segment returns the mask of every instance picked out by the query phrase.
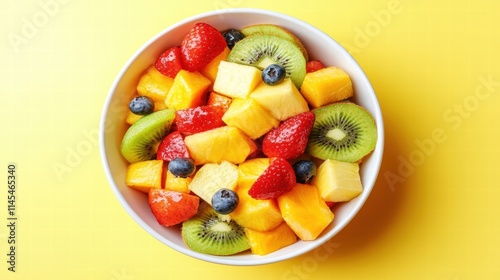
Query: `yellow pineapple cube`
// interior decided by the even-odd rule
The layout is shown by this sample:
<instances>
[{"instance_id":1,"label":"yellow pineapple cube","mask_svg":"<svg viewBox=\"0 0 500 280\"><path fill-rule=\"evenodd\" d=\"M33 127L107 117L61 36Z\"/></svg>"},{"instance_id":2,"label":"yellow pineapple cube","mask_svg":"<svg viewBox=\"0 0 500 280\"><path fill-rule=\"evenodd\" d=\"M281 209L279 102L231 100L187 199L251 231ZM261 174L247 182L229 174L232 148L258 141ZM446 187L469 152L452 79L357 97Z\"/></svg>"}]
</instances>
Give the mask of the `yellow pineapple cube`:
<instances>
[{"instance_id":1,"label":"yellow pineapple cube","mask_svg":"<svg viewBox=\"0 0 500 280\"><path fill-rule=\"evenodd\" d=\"M218 72L213 87L214 91L215 91L232 98L246 98L251 91L261 82L262 71L255 67L225 61L221 61L219 65Z\"/></svg>"},{"instance_id":2,"label":"yellow pineapple cube","mask_svg":"<svg viewBox=\"0 0 500 280\"><path fill-rule=\"evenodd\" d=\"M290 245L297 241L297 237L291 228L285 223L281 223L279 226L272 230L263 232L254 230L247 228L244 229L246 237L247 237L250 244L252 253L258 255L265 255Z\"/></svg>"},{"instance_id":3,"label":"yellow pineapple cube","mask_svg":"<svg viewBox=\"0 0 500 280\"><path fill-rule=\"evenodd\" d=\"M126 173L126 185L139 191L147 193L150 188L162 188L163 160L149 160L147 161L142 161L133 163L128 166Z\"/></svg>"},{"instance_id":4,"label":"yellow pineapple cube","mask_svg":"<svg viewBox=\"0 0 500 280\"><path fill-rule=\"evenodd\" d=\"M168 108L173 108L177 110L199 106L203 104L206 91L211 84L211 81L198 72L191 72L184 70L180 70L177 74L164 102Z\"/></svg>"},{"instance_id":5,"label":"yellow pineapple cube","mask_svg":"<svg viewBox=\"0 0 500 280\"><path fill-rule=\"evenodd\" d=\"M257 139L272 129L278 126L280 122L274 118L268 111L251 98L241 99L237 98L233 100L228 109L223 116L222 119L227 125L237 127L252 139Z\"/></svg>"},{"instance_id":6,"label":"yellow pineapple cube","mask_svg":"<svg viewBox=\"0 0 500 280\"><path fill-rule=\"evenodd\" d=\"M139 95L150 97L153 101L164 102L167 95L173 83L174 79L171 78L160 73L154 66L150 66L144 74L142 75L136 88Z\"/></svg>"},{"instance_id":7,"label":"yellow pineapple cube","mask_svg":"<svg viewBox=\"0 0 500 280\"><path fill-rule=\"evenodd\" d=\"M280 121L286 120L290 117L309 111L308 103L303 97L294 84L288 77L284 81L277 85L272 86L261 82L249 96L256 101L271 113L274 118Z\"/></svg>"},{"instance_id":8,"label":"yellow pineapple cube","mask_svg":"<svg viewBox=\"0 0 500 280\"><path fill-rule=\"evenodd\" d=\"M228 55L229 55L230 50L227 46L221 53L210 62L206 66L199 70L202 75L203 75L213 82L215 81L217 74L219 65L221 61L225 61Z\"/></svg>"},{"instance_id":9,"label":"yellow pineapple cube","mask_svg":"<svg viewBox=\"0 0 500 280\"><path fill-rule=\"evenodd\" d=\"M237 128L228 126L225 126L186 136L184 141L190 155L197 165L208 163L219 163L225 160L237 164L243 163L250 154L257 150L257 147L254 141Z\"/></svg>"},{"instance_id":10,"label":"yellow pineapple cube","mask_svg":"<svg viewBox=\"0 0 500 280\"><path fill-rule=\"evenodd\" d=\"M166 189L183 193L190 193L190 190L188 186L192 179L191 177L181 178L183 177L177 177L171 173L168 169L166 169L165 182L165 189Z\"/></svg>"},{"instance_id":11,"label":"yellow pineapple cube","mask_svg":"<svg viewBox=\"0 0 500 280\"><path fill-rule=\"evenodd\" d=\"M282 195L277 198L279 208L285 221L301 240L315 240L321 233L334 219L334 215L320 195L318 189L314 186L303 184L296 184L296 186L290 191Z\"/></svg>"},{"instance_id":12,"label":"yellow pineapple cube","mask_svg":"<svg viewBox=\"0 0 500 280\"><path fill-rule=\"evenodd\" d=\"M331 67L324 68L314 72L308 73L306 75L300 90L305 99L314 107L318 107L346 99L353 96L353 89L351 80L347 73L339 68L331 66Z\"/></svg>"},{"instance_id":13,"label":"yellow pineapple cube","mask_svg":"<svg viewBox=\"0 0 500 280\"><path fill-rule=\"evenodd\" d=\"M363 190L359 172L359 163L342 162L340 161L327 159L318 167L317 172L311 183L313 185L317 187L323 199L330 202L337 202L348 201L358 196Z\"/></svg>"},{"instance_id":14,"label":"yellow pineapple cube","mask_svg":"<svg viewBox=\"0 0 500 280\"><path fill-rule=\"evenodd\" d=\"M211 200L214 193L218 190L222 188L233 190L235 190L237 186L238 176L238 169L236 165L226 161L222 161L220 164L210 163L203 165L197 172L188 186L190 190L211 205Z\"/></svg>"}]
</instances>

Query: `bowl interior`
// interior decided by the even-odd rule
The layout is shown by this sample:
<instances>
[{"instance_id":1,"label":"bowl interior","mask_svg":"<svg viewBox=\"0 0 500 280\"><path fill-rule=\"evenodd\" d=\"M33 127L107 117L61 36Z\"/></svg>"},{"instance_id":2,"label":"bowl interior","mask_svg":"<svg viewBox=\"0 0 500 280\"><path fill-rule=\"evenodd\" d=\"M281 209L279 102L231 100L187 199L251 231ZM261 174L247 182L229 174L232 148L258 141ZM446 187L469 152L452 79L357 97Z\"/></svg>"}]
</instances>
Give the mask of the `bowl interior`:
<instances>
[{"instance_id":1,"label":"bowl interior","mask_svg":"<svg viewBox=\"0 0 500 280\"><path fill-rule=\"evenodd\" d=\"M100 134L100 147L104 168L112 189L122 205L138 224L160 241L178 251L196 258L216 263L236 265L255 265L275 262L294 257L318 247L340 231L356 214L368 197L375 182L381 164L383 145L383 122L377 98L367 78L357 63L339 44L323 32L308 24L288 16L269 11L249 9L231 9L203 14L185 20L167 28L149 41L133 55L118 75L110 90L102 115ZM366 108L374 117L378 128L378 143L374 151L362 164L360 170L364 191L360 196L349 202L338 205L335 209L335 219L316 241L302 241L265 256L257 256L247 253L224 257L212 256L196 253L185 246L181 238L179 227L168 228L158 224L147 205L147 196L126 186L125 181L126 162L121 155L119 149L122 137L126 129L125 119L129 101L136 92L136 86L143 71L154 62L159 55L169 47L179 45L184 36L195 23L201 21L210 24L221 30L232 28L241 28L248 25L260 23L270 23L284 26L299 37L309 52L312 59L319 59L326 65L338 66L349 74L353 83L355 94L354 102Z\"/></svg>"}]
</instances>

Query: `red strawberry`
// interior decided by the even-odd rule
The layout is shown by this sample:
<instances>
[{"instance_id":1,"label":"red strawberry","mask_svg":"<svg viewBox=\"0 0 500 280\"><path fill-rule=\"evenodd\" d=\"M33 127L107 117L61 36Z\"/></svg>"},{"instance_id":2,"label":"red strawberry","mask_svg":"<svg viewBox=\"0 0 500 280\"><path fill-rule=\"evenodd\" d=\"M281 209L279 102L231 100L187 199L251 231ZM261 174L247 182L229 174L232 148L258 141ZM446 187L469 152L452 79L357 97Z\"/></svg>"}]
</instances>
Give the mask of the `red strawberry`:
<instances>
[{"instance_id":1,"label":"red strawberry","mask_svg":"<svg viewBox=\"0 0 500 280\"><path fill-rule=\"evenodd\" d=\"M321 69L325 68L325 67L322 63L322 62L318 60L313 60L315 61L310 61L306 63L306 73L314 72Z\"/></svg>"},{"instance_id":2,"label":"red strawberry","mask_svg":"<svg viewBox=\"0 0 500 280\"><path fill-rule=\"evenodd\" d=\"M272 158L269 167L260 175L249 190L248 194L252 197L259 200L272 199L276 198L285 193L293 189L296 184L296 177L293 169L289 162L282 158Z\"/></svg>"},{"instance_id":3,"label":"red strawberry","mask_svg":"<svg viewBox=\"0 0 500 280\"><path fill-rule=\"evenodd\" d=\"M185 134L192 134L205 131L226 125L222 120L224 112L223 108L219 106L199 106L192 108L184 109L176 111L175 123L176 123L178 131Z\"/></svg>"},{"instance_id":4,"label":"red strawberry","mask_svg":"<svg viewBox=\"0 0 500 280\"><path fill-rule=\"evenodd\" d=\"M182 62L183 68L188 71L194 72L202 68L221 53L226 47L226 41L220 32L211 25L204 23L196 23L195 25L185 37L181 44Z\"/></svg>"},{"instance_id":5,"label":"red strawberry","mask_svg":"<svg viewBox=\"0 0 500 280\"><path fill-rule=\"evenodd\" d=\"M148 202L152 212L159 224L166 226L172 226L186 221L197 213L199 204L199 197L184 193L162 189L151 188L148 193Z\"/></svg>"},{"instance_id":6,"label":"red strawberry","mask_svg":"<svg viewBox=\"0 0 500 280\"><path fill-rule=\"evenodd\" d=\"M177 74L182 68L181 59L181 47L172 47L160 55L155 63L155 67L158 71L164 75L170 77L174 79Z\"/></svg>"},{"instance_id":7,"label":"red strawberry","mask_svg":"<svg viewBox=\"0 0 500 280\"><path fill-rule=\"evenodd\" d=\"M315 116L313 112L309 111L290 118L284 121L276 128L267 133L264 137L262 145L262 149L264 154L269 157L281 157L287 159L293 159L304 153L307 145L309 135L315 120Z\"/></svg>"},{"instance_id":8,"label":"red strawberry","mask_svg":"<svg viewBox=\"0 0 500 280\"><path fill-rule=\"evenodd\" d=\"M157 154L157 159L159 160L170 161L175 158L189 158L190 156L181 134L179 131L175 131L166 136L161 142L158 147Z\"/></svg>"}]
</instances>

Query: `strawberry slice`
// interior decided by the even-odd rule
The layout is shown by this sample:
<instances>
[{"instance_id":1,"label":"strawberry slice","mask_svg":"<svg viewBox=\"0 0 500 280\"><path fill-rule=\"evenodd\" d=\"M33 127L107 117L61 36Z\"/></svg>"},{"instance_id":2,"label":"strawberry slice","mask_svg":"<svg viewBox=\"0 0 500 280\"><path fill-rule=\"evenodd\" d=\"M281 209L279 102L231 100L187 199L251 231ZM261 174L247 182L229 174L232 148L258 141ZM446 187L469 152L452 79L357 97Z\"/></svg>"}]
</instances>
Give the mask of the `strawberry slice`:
<instances>
[{"instance_id":1,"label":"strawberry slice","mask_svg":"<svg viewBox=\"0 0 500 280\"><path fill-rule=\"evenodd\" d=\"M272 199L276 198L285 193L293 189L296 184L296 179L294 171L292 167L288 161L282 158L273 158L268 167L257 179L247 193L255 199L261 200Z\"/></svg>"},{"instance_id":2,"label":"strawberry slice","mask_svg":"<svg viewBox=\"0 0 500 280\"><path fill-rule=\"evenodd\" d=\"M315 61L310 61L306 63L306 73L309 73L314 72L321 69L325 68L325 67L322 63L322 62L318 60L313 60Z\"/></svg>"},{"instance_id":3,"label":"strawberry slice","mask_svg":"<svg viewBox=\"0 0 500 280\"><path fill-rule=\"evenodd\" d=\"M199 197L184 193L162 189L151 188L148 193L148 202L152 212L159 224L166 226L171 226L182 223L192 217L197 213L199 204Z\"/></svg>"},{"instance_id":4,"label":"strawberry slice","mask_svg":"<svg viewBox=\"0 0 500 280\"><path fill-rule=\"evenodd\" d=\"M219 127L223 126L226 124L222 121L222 117L224 113L224 109L219 106L199 106L197 107L184 109L176 111L175 123L176 123L178 131L182 133L187 135L201 132L213 129Z\"/></svg>"},{"instance_id":5,"label":"strawberry slice","mask_svg":"<svg viewBox=\"0 0 500 280\"><path fill-rule=\"evenodd\" d=\"M206 23L196 23L195 25L186 36L181 43L182 63L184 69L193 72L202 68L221 53L226 47L226 41L220 32L212 26Z\"/></svg>"},{"instance_id":6,"label":"strawberry slice","mask_svg":"<svg viewBox=\"0 0 500 280\"><path fill-rule=\"evenodd\" d=\"M182 55L181 54L181 49L178 45L178 47L174 47L170 48L164 52L160 55L155 63L155 67L158 71L164 75L170 77L174 79L177 74L182 68L181 59Z\"/></svg>"},{"instance_id":7,"label":"strawberry slice","mask_svg":"<svg viewBox=\"0 0 500 280\"><path fill-rule=\"evenodd\" d=\"M157 160L171 161L176 158L189 158L190 156L186 146L183 139L182 134L178 131L174 131L165 137L161 142L158 147L157 154Z\"/></svg>"},{"instance_id":8,"label":"strawberry slice","mask_svg":"<svg viewBox=\"0 0 500 280\"><path fill-rule=\"evenodd\" d=\"M293 159L304 153L307 145L309 135L313 126L315 119L314 112L308 111L290 118L284 121L276 128L267 133L264 137L262 145L262 149L264 154L269 157L281 157L287 159Z\"/></svg>"}]
</instances>

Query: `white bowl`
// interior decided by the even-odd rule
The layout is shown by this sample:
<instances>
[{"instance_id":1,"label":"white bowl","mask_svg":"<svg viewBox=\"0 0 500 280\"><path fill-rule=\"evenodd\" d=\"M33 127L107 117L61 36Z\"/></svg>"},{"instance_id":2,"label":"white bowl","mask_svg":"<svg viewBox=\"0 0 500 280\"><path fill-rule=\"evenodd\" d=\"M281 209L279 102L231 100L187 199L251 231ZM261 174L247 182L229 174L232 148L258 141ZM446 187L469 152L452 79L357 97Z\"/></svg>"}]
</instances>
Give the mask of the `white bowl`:
<instances>
[{"instance_id":1,"label":"white bowl","mask_svg":"<svg viewBox=\"0 0 500 280\"><path fill-rule=\"evenodd\" d=\"M100 148L104 169L112 189L119 201L131 217L150 234L166 245L180 252L195 258L215 263L233 265L258 265L276 262L295 257L317 248L334 236L351 221L367 199L377 178L382 158L384 141L382 116L377 98L368 79L361 68L345 49L329 36L311 25L289 16L270 11L251 9L230 9L201 14L182 21L167 28L147 42L131 57L118 75L109 92L103 109L100 127ZM256 23L270 23L286 27L302 40L312 59L319 59L326 65L338 66L349 74L353 83L355 94L354 101L368 110L373 116L378 127L378 142L374 151L361 165L361 178L364 188L362 194L356 198L335 208L335 219L315 241L300 241L290 246L264 256L253 255L249 252L231 256L215 256L198 253L191 250L183 243L179 227L168 228L158 224L147 205L147 196L126 186L125 177L127 163L120 154L119 147L126 128L125 119L129 101L134 94L138 80L142 72L155 61L164 50L171 46L179 45L182 39L196 22L206 22L221 30L232 28L239 28Z\"/></svg>"}]
</instances>

